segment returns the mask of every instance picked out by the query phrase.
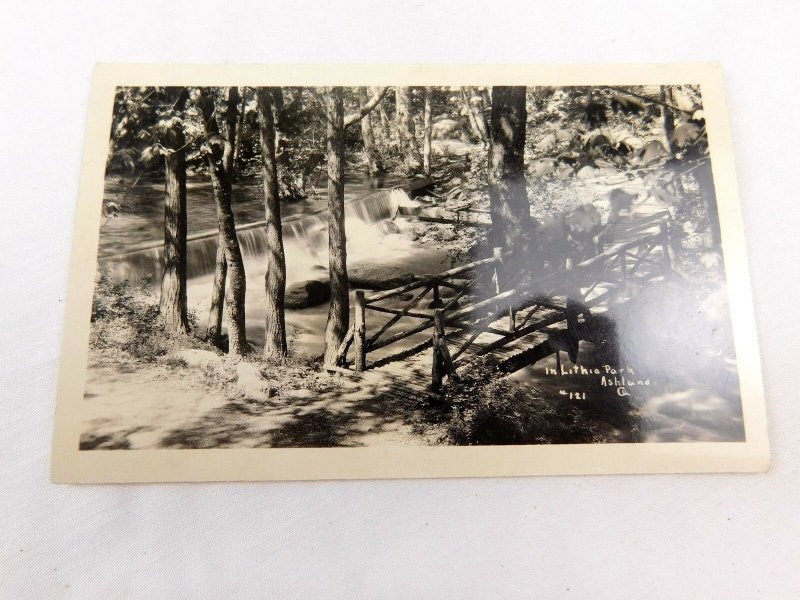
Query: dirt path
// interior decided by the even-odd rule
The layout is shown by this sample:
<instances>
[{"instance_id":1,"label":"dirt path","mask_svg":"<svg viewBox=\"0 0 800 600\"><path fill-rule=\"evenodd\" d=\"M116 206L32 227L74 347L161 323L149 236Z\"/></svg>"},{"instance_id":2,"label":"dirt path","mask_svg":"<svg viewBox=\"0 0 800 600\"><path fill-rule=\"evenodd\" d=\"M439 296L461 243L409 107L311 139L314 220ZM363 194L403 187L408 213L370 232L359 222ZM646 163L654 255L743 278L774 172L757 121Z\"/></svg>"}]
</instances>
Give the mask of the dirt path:
<instances>
[{"instance_id":1,"label":"dirt path","mask_svg":"<svg viewBox=\"0 0 800 600\"><path fill-rule=\"evenodd\" d=\"M191 368L159 366L144 367L133 373L121 373L108 367L89 368L84 405L85 425L80 446L85 449L211 448L254 447L305 447L396 445L428 445L436 442L436 432L419 425L421 404L407 395L396 393L397 380L392 376L366 377L360 380L343 375L320 376L312 389L285 390L271 398L256 400L242 393L223 392L204 383L200 373ZM176 373L175 369L186 369L189 373Z\"/></svg>"}]
</instances>

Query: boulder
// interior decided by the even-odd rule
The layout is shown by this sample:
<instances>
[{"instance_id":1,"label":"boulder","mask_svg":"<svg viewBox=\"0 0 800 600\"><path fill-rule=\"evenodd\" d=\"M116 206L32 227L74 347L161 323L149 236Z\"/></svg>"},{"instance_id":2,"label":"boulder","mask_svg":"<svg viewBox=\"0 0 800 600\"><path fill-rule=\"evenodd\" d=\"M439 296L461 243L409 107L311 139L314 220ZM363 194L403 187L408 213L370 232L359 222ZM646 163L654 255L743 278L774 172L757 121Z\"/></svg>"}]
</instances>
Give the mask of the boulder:
<instances>
[{"instance_id":1,"label":"boulder","mask_svg":"<svg viewBox=\"0 0 800 600\"><path fill-rule=\"evenodd\" d=\"M330 298L330 288L328 283L316 280L306 280L287 285L285 296L285 307L288 309L302 309L316 306L326 303Z\"/></svg>"},{"instance_id":2,"label":"boulder","mask_svg":"<svg viewBox=\"0 0 800 600\"><path fill-rule=\"evenodd\" d=\"M439 239L442 241L451 241L455 240L458 236L455 231L451 228L442 228L439 233Z\"/></svg>"},{"instance_id":3,"label":"boulder","mask_svg":"<svg viewBox=\"0 0 800 600\"><path fill-rule=\"evenodd\" d=\"M261 376L261 365L243 361L237 364L235 369L237 377L236 381L236 385L240 394L245 398L265 401L275 395L276 391L272 389L268 382Z\"/></svg>"},{"instance_id":4,"label":"boulder","mask_svg":"<svg viewBox=\"0 0 800 600\"><path fill-rule=\"evenodd\" d=\"M362 264L348 267L348 272L351 288L361 288L375 290L387 290L411 283L416 280L415 276L410 273L402 271L399 268L388 265L378 264Z\"/></svg>"},{"instance_id":5,"label":"boulder","mask_svg":"<svg viewBox=\"0 0 800 600\"><path fill-rule=\"evenodd\" d=\"M161 358L164 361L178 361L183 362L188 368L197 368L202 369L209 365L218 365L223 358L214 352L208 350L198 349L185 349L173 352Z\"/></svg>"},{"instance_id":6,"label":"boulder","mask_svg":"<svg viewBox=\"0 0 800 600\"><path fill-rule=\"evenodd\" d=\"M532 162L527 168L528 175L529 174L536 177L543 177L552 174L556 169L558 165L557 160L552 158L542 158Z\"/></svg>"},{"instance_id":7,"label":"boulder","mask_svg":"<svg viewBox=\"0 0 800 600\"><path fill-rule=\"evenodd\" d=\"M557 139L555 134L551 133L552 134L545 135L539 142L535 144L535 147L541 154L550 150L555 146Z\"/></svg>"},{"instance_id":8,"label":"boulder","mask_svg":"<svg viewBox=\"0 0 800 600\"><path fill-rule=\"evenodd\" d=\"M387 234L397 234L401 231L399 227L396 223L392 221L387 220L380 223L380 229L382 233Z\"/></svg>"},{"instance_id":9,"label":"boulder","mask_svg":"<svg viewBox=\"0 0 800 600\"><path fill-rule=\"evenodd\" d=\"M448 118L442 118L431 125L431 137L436 140L466 137L466 124L463 120L459 120Z\"/></svg>"}]
</instances>

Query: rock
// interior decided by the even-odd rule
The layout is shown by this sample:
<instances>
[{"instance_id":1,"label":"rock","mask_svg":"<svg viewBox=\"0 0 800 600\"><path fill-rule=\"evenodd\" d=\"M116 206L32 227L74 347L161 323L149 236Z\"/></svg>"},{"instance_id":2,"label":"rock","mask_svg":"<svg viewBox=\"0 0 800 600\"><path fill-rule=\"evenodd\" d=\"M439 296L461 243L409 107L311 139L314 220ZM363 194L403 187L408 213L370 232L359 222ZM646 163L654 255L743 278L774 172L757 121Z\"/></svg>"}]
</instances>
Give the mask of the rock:
<instances>
[{"instance_id":1,"label":"rock","mask_svg":"<svg viewBox=\"0 0 800 600\"><path fill-rule=\"evenodd\" d=\"M416 224L415 226L414 224L413 230L414 234L420 236L424 236L428 230L428 226L420 224Z\"/></svg>"},{"instance_id":2,"label":"rock","mask_svg":"<svg viewBox=\"0 0 800 600\"><path fill-rule=\"evenodd\" d=\"M223 360L221 356L209 350L195 349L185 349L170 353L159 360L167 362L179 361L185 363L186 367L203 369L210 365L217 365Z\"/></svg>"},{"instance_id":3,"label":"rock","mask_svg":"<svg viewBox=\"0 0 800 600\"><path fill-rule=\"evenodd\" d=\"M380 229L382 233L387 234L397 234L401 231L398 225L392 221L386 221L380 222Z\"/></svg>"},{"instance_id":4,"label":"rock","mask_svg":"<svg viewBox=\"0 0 800 600\"><path fill-rule=\"evenodd\" d=\"M547 152L555 146L557 140L556 135L551 133L552 134L545 135L536 145L535 143L535 148L540 152Z\"/></svg>"},{"instance_id":5,"label":"rock","mask_svg":"<svg viewBox=\"0 0 800 600\"><path fill-rule=\"evenodd\" d=\"M261 365L243 361L236 365L236 374L237 376L236 385L240 394L247 398L265 401L275 394L268 382L261 376Z\"/></svg>"},{"instance_id":6,"label":"rock","mask_svg":"<svg viewBox=\"0 0 800 600\"><path fill-rule=\"evenodd\" d=\"M291 284L287 287L285 295L285 307L289 309L302 309L316 306L326 303L330 298L330 288L328 284L324 282L315 280L306 280Z\"/></svg>"},{"instance_id":7,"label":"rock","mask_svg":"<svg viewBox=\"0 0 800 600\"><path fill-rule=\"evenodd\" d=\"M527 169L528 174L538 177L543 177L551 174L556 170L557 164L557 160L552 158L543 158L532 162Z\"/></svg>"},{"instance_id":8,"label":"rock","mask_svg":"<svg viewBox=\"0 0 800 600\"><path fill-rule=\"evenodd\" d=\"M576 134L576 130L561 126L556 130L554 134L557 141L562 142L569 141L573 139Z\"/></svg>"},{"instance_id":9,"label":"rock","mask_svg":"<svg viewBox=\"0 0 800 600\"><path fill-rule=\"evenodd\" d=\"M454 230L449 228L443 228L439 233L439 239L443 241L450 241L454 240L458 237Z\"/></svg>"},{"instance_id":10,"label":"rock","mask_svg":"<svg viewBox=\"0 0 800 600\"><path fill-rule=\"evenodd\" d=\"M466 136L466 124L463 120L459 120L448 118L442 118L431 125L431 137L435 140L449 139Z\"/></svg>"},{"instance_id":11,"label":"rock","mask_svg":"<svg viewBox=\"0 0 800 600\"><path fill-rule=\"evenodd\" d=\"M387 290L414 282L416 279L414 275L410 273L401 271L399 268L391 266L379 264L361 264L348 268L348 272L351 288L361 288L375 290Z\"/></svg>"},{"instance_id":12,"label":"rock","mask_svg":"<svg viewBox=\"0 0 800 600\"><path fill-rule=\"evenodd\" d=\"M573 175L574 171L569 165L564 164L559 166L556 170L554 174L555 178L563 180Z\"/></svg>"},{"instance_id":13,"label":"rock","mask_svg":"<svg viewBox=\"0 0 800 600\"><path fill-rule=\"evenodd\" d=\"M589 179L593 178L597 176L598 169L589 165L586 165L576 172L576 177L580 179Z\"/></svg>"}]
</instances>

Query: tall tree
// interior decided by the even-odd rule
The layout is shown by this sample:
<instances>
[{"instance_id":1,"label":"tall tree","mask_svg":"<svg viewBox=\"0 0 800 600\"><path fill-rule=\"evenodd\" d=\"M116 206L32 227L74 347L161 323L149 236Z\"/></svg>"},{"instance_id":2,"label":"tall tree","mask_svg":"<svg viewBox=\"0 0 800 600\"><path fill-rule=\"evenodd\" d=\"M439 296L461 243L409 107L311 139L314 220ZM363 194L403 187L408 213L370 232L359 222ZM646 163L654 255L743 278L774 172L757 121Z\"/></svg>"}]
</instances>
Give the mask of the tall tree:
<instances>
[{"instance_id":1,"label":"tall tree","mask_svg":"<svg viewBox=\"0 0 800 600\"><path fill-rule=\"evenodd\" d=\"M421 166L421 158L416 139L414 125L410 110L410 88L397 86L395 89L396 105L396 122L398 133L398 137L404 161L404 167L407 173L411 173L418 170Z\"/></svg>"},{"instance_id":2,"label":"tall tree","mask_svg":"<svg viewBox=\"0 0 800 600\"><path fill-rule=\"evenodd\" d=\"M204 148L208 162L220 233L219 245L222 249L227 272L227 284L220 285L225 291L225 312L227 316L228 336L228 349L231 354L242 355L247 352L245 325L245 300L246 284L243 260L237 236L231 202L232 172L239 97L238 88L232 87L227 90L224 114L224 136L221 132L217 122L214 95L208 88L200 88L200 103L205 134ZM226 277L219 277L219 271L215 276L215 292L218 278L225 282Z\"/></svg>"},{"instance_id":3,"label":"tall tree","mask_svg":"<svg viewBox=\"0 0 800 600\"><path fill-rule=\"evenodd\" d=\"M186 198L186 144L182 120L176 114L171 119L165 120L160 141L164 157L165 177L164 248L163 254L164 266L161 285L160 310L166 331L177 334L188 333L186 282L187 274L187 221ZM167 93L167 103L171 103L175 110L181 110L188 97L186 88L171 88Z\"/></svg>"},{"instance_id":4,"label":"tall tree","mask_svg":"<svg viewBox=\"0 0 800 600\"><path fill-rule=\"evenodd\" d=\"M382 151L386 151L392 146L392 139L391 122L382 102L378 108L378 115L380 118L380 126L376 129L379 133L377 137L381 145Z\"/></svg>"},{"instance_id":5,"label":"tall tree","mask_svg":"<svg viewBox=\"0 0 800 600\"><path fill-rule=\"evenodd\" d=\"M493 86L492 91L492 104L490 126L490 142L488 161L488 172L490 207L492 225L491 236L493 243L510 250L519 250L530 230L530 207L527 197L524 166L524 153L527 115L526 106L526 86Z\"/></svg>"},{"instance_id":6,"label":"tall tree","mask_svg":"<svg viewBox=\"0 0 800 600\"><path fill-rule=\"evenodd\" d=\"M431 177L431 136L432 132L431 113L431 87L424 87L424 104L423 123L424 127L423 136L423 172L427 177Z\"/></svg>"},{"instance_id":7,"label":"tall tree","mask_svg":"<svg viewBox=\"0 0 800 600\"><path fill-rule=\"evenodd\" d=\"M663 120L665 139L666 142L665 147L674 155L677 151L674 135L675 127L674 115L671 109L666 105L674 103L672 95L672 86L661 85L659 95Z\"/></svg>"},{"instance_id":8,"label":"tall tree","mask_svg":"<svg viewBox=\"0 0 800 600\"><path fill-rule=\"evenodd\" d=\"M349 282L346 263L346 238L344 208L344 178L345 150L344 137L345 129L367 116L372 109L379 104L388 88L379 88L371 100L360 107L359 111L344 117L343 87L329 87L326 92L326 141L328 188L329 267L331 295L324 339L325 344L324 361L325 366L335 366L338 349L343 340L349 324Z\"/></svg>"},{"instance_id":9,"label":"tall tree","mask_svg":"<svg viewBox=\"0 0 800 600\"><path fill-rule=\"evenodd\" d=\"M377 150L375 138L370 115L366 115L361 121L362 138L364 146L364 156L367 173L371 178L377 175L383 170ZM368 104L368 92L366 87L358 87L359 103L362 108Z\"/></svg>"},{"instance_id":10,"label":"tall tree","mask_svg":"<svg viewBox=\"0 0 800 600\"><path fill-rule=\"evenodd\" d=\"M344 216L344 116L343 89L339 87L330 87L326 95L326 146L327 156L329 227L329 269L331 296L324 340L325 344L324 362L325 366L335 366L337 352L349 324L349 284L346 263L346 238Z\"/></svg>"},{"instance_id":11,"label":"tall tree","mask_svg":"<svg viewBox=\"0 0 800 600\"><path fill-rule=\"evenodd\" d=\"M286 270L280 211L277 164L275 152L276 146L275 120L273 114L273 100L275 93L271 88L257 88L257 104L262 162L262 175L266 221L267 251L267 267L265 277L266 304L264 351L265 355L276 358L285 357L287 350L284 304L286 280Z\"/></svg>"},{"instance_id":12,"label":"tall tree","mask_svg":"<svg viewBox=\"0 0 800 600\"><path fill-rule=\"evenodd\" d=\"M473 88L469 87L461 87L460 89L465 108L467 112L473 136L485 145L488 140L488 135L487 128L483 114L481 110L481 97L477 95Z\"/></svg>"},{"instance_id":13,"label":"tall tree","mask_svg":"<svg viewBox=\"0 0 800 600\"><path fill-rule=\"evenodd\" d=\"M228 266L225 249L226 244L221 228L217 242L215 267L207 332L207 338L215 344L219 344L222 331L222 324L226 292ZM223 128L221 133L223 145L223 156L222 160L225 171L229 176L228 187L231 187L238 152L237 148L241 145L244 102L241 107L241 115L238 115L235 105L239 98L238 87L234 91L229 93L227 100L227 109L224 114Z\"/></svg>"}]
</instances>

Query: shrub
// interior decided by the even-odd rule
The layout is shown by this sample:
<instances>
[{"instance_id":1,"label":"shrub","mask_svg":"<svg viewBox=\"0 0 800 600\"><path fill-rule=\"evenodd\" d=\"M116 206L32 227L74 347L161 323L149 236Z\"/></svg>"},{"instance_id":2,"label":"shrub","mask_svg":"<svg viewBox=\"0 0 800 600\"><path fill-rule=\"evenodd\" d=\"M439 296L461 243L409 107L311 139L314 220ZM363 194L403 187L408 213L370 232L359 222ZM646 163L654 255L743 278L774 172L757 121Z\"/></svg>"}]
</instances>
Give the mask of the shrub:
<instances>
[{"instance_id":1,"label":"shrub","mask_svg":"<svg viewBox=\"0 0 800 600\"><path fill-rule=\"evenodd\" d=\"M460 445L499 445L567 443L586 443L607 441L599 430L598 423L588 416L579 404L569 402L559 398L547 397L541 389L501 377L496 368L484 361L470 367L469 374L458 382L450 385L446 392L447 399L452 403L452 411L446 429L449 443Z\"/></svg>"},{"instance_id":2,"label":"shrub","mask_svg":"<svg viewBox=\"0 0 800 600\"><path fill-rule=\"evenodd\" d=\"M190 347L207 347L199 340L190 336L173 336L164 332L158 304L151 288L151 279L144 279L135 287L126 282L113 284L107 274L102 272L97 282L93 299L91 316L90 347L99 351L104 358L117 362L139 362L150 363L174 350ZM195 315L189 314L190 327L197 323Z\"/></svg>"}]
</instances>

